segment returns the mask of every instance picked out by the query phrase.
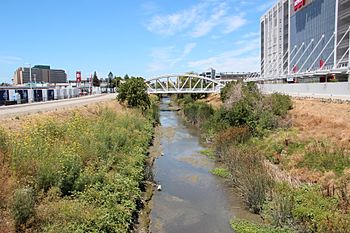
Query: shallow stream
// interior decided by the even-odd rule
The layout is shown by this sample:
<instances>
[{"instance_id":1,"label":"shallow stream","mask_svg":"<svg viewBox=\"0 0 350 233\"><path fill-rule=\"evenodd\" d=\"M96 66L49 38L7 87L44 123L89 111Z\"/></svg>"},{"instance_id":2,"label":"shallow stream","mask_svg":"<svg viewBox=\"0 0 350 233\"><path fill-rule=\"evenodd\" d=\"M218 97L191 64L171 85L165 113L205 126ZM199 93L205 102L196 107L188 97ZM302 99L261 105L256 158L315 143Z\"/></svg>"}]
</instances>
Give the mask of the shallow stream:
<instances>
[{"instance_id":1,"label":"shallow stream","mask_svg":"<svg viewBox=\"0 0 350 233\"><path fill-rule=\"evenodd\" d=\"M153 205L151 213L151 224L150 229L152 233L164 232L171 233L222 233L233 232L228 222L234 217L253 220L259 218L246 210L241 200L227 184L220 178L214 176L209 171L215 167L215 162L200 153L205 147L200 143L198 131L188 126L186 126L180 116L174 111L160 111L161 131L161 145L164 155L156 160L154 168L155 181L162 186L162 191L156 192L153 198ZM168 109L170 100L167 98L162 99L161 109Z\"/></svg>"}]
</instances>

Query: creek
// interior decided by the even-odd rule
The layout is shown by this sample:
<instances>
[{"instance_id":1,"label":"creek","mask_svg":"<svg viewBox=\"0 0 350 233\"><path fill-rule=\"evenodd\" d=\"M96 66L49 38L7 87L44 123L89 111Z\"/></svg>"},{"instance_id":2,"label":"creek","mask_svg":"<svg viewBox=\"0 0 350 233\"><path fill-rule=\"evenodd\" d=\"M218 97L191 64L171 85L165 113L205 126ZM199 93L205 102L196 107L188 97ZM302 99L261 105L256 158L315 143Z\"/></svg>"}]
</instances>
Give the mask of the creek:
<instances>
[{"instance_id":1,"label":"creek","mask_svg":"<svg viewBox=\"0 0 350 233\"><path fill-rule=\"evenodd\" d=\"M200 141L200 136L198 130L186 124L178 113L174 111L161 111L169 108L170 98L163 98L160 106L161 110L160 115L161 129L160 142L164 156L159 157L155 162L154 167L154 178L156 183L162 185L162 191L155 191L152 202L152 210L150 216L151 220L150 231L154 233L162 232L173 233L224 233L233 232L229 223L233 217L257 221L259 216L250 213L245 207L241 199L229 185L225 183L223 179L210 174L210 170L216 166L215 161L199 153L206 148Z\"/></svg>"}]
</instances>

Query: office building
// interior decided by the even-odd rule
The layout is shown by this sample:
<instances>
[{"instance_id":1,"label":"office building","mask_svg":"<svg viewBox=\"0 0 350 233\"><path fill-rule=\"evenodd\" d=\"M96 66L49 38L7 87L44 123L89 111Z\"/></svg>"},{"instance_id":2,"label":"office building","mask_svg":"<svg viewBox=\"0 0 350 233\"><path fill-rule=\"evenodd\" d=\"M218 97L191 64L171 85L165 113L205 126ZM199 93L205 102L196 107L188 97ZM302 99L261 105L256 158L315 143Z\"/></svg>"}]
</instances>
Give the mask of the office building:
<instances>
[{"instance_id":1,"label":"office building","mask_svg":"<svg viewBox=\"0 0 350 233\"><path fill-rule=\"evenodd\" d=\"M37 65L33 67L32 67L30 72L30 68L26 67L21 67L16 70L13 79L14 85L20 85L32 82L33 83L66 83L67 81L67 75L65 71L64 70L52 69L48 66L41 65ZM30 79L30 75L31 73L31 77Z\"/></svg>"},{"instance_id":2,"label":"office building","mask_svg":"<svg viewBox=\"0 0 350 233\"><path fill-rule=\"evenodd\" d=\"M283 74L287 69L288 65L288 47L289 43L288 39L289 21L289 11L288 0L279 0L266 14L262 16L260 21L261 31L261 73L266 76L270 75L271 76L279 74Z\"/></svg>"}]
</instances>

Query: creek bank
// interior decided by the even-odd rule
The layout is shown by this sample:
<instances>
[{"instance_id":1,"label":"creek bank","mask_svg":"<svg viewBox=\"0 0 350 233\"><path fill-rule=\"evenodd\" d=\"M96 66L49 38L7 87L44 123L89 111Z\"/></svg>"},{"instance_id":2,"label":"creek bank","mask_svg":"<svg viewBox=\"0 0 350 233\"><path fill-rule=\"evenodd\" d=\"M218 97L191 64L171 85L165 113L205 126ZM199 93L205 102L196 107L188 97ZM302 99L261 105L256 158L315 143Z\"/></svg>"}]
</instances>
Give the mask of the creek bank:
<instances>
[{"instance_id":1,"label":"creek bank","mask_svg":"<svg viewBox=\"0 0 350 233\"><path fill-rule=\"evenodd\" d=\"M150 232L149 228L151 222L150 215L152 208L152 200L155 190L155 184L153 176L153 170L154 162L157 158L161 156L162 150L160 141L161 133L161 126L156 126L154 130L154 134L153 138L152 143L148 150L148 156L146 160L145 171L144 191L142 193L141 198L142 204L142 208L140 209L137 223L134 228L133 232L140 233L146 233Z\"/></svg>"}]
</instances>

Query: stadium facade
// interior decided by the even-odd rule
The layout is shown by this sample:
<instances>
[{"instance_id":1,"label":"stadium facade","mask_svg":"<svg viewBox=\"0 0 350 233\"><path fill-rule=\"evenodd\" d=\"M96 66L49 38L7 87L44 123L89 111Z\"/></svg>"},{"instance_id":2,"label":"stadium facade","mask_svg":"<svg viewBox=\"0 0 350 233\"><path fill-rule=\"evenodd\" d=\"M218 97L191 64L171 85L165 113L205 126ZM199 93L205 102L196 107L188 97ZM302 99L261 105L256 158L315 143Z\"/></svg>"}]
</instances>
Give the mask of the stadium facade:
<instances>
[{"instance_id":1,"label":"stadium facade","mask_svg":"<svg viewBox=\"0 0 350 233\"><path fill-rule=\"evenodd\" d=\"M272 79L325 81L336 78L339 80L348 80L350 54L349 53L350 15L350 0L278 0L276 4L261 17L261 79Z\"/></svg>"}]
</instances>

